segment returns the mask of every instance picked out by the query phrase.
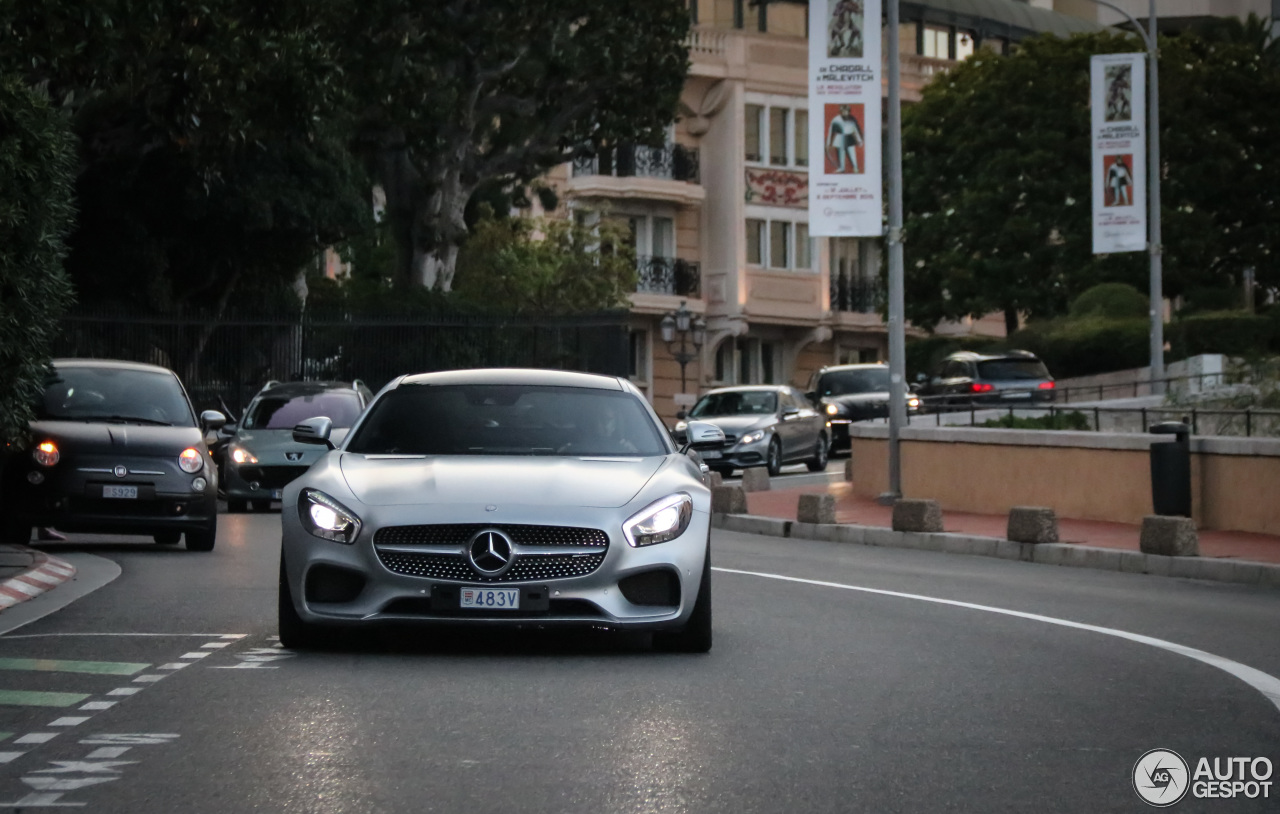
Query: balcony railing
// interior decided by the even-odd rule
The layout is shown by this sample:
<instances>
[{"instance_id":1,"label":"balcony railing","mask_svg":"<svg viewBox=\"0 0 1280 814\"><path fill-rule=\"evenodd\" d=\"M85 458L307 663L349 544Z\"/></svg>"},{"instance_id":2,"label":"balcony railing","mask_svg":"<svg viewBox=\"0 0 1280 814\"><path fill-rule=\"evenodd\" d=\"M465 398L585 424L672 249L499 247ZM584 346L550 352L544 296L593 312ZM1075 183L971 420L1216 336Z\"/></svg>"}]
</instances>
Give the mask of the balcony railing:
<instances>
[{"instance_id":1,"label":"balcony railing","mask_svg":"<svg viewBox=\"0 0 1280 814\"><path fill-rule=\"evenodd\" d=\"M655 256L637 256L637 292L689 297L700 297L700 269L698 263L685 260Z\"/></svg>"},{"instance_id":2,"label":"balcony railing","mask_svg":"<svg viewBox=\"0 0 1280 814\"><path fill-rule=\"evenodd\" d=\"M846 272L841 272L832 276L830 289L831 311L859 313L877 313L884 303L885 295L883 288L878 280L865 278Z\"/></svg>"},{"instance_id":3,"label":"balcony railing","mask_svg":"<svg viewBox=\"0 0 1280 814\"><path fill-rule=\"evenodd\" d=\"M697 149L676 145L657 147L629 144L624 144L614 148L604 149L594 156L585 156L575 159L573 166L573 176L603 175L621 177L649 177L693 183L699 183L699 154Z\"/></svg>"}]
</instances>

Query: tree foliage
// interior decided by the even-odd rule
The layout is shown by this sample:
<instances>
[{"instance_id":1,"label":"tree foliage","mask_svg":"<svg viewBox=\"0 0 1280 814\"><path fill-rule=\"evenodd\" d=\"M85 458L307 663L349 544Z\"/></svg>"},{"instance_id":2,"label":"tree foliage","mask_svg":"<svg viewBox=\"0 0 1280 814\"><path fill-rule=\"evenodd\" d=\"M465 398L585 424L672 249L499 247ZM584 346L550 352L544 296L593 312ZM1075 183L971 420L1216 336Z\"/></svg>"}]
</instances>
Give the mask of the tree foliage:
<instances>
[{"instance_id":1,"label":"tree foliage","mask_svg":"<svg viewBox=\"0 0 1280 814\"><path fill-rule=\"evenodd\" d=\"M73 140L64 120L42 99L13 77L0 79L0 443L12 443L20 439L32 415L31 406L42 389L49 362L49 351L61 315L72 299L72 288L62 268L64 241L74 219L71 183L74 164Z\"/></svg>"},{"instance_id":2,"label":"tree foliage","mask_svg":"<svg viewBox=\"0 0 1280 814\"><path fill-rule=\"evenodd\" d=\"M1090 215L1089 57L1094 54L1143 50L1137 40L1100 32L1064 40L1045 36L1023 42L1018 53L1004 57L979 53L925 87L922 101L904 112L904 197L907 208L905 256L909 318L927 327L941 320L1001 311L1012 328L1020 314L1041 318L1063 313L1073 297L1099 282L1124 282L1146 290L1147 258L1143 253L1092 255ZM1280 240L1280 166L1270 156L1280 134L1280 76L1254 44L1206 41L1187 34L1160 42L1162 186L1165 294L1173 297L1196 285L1225 285L1253 265L1262 283L1275 286L1280 275L1271 253Z\"/></svg>"}]
</instances>

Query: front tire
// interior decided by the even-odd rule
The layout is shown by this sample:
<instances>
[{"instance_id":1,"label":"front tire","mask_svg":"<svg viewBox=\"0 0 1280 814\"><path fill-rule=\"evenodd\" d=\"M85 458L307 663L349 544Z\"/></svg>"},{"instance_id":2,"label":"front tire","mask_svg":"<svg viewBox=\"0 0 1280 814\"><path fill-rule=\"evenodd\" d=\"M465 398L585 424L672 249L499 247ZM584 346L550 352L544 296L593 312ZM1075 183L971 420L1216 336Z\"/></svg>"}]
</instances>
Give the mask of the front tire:
<instances>
[{"instance_id":1,"label":"front tire","mask_svg":"<svg viewBox=\"0 0 1280 814\"><path fill-rule=\"evenodd\" d=\"M768 474L772 477L779 475L782 467L782 452L780 440L775 436L770 442L767 453L766 466Z\"/></svg>"},{"instance_id":2,"label":"front tire","mask_svg":"<svg viewBox=\"0 0 1280 814\"><path fill-rule=\"evenodd\" d=\"M711 579L710 548L709 541L697 598L692 612L684 627L677 631L653 633L654 648L668 652L705 653L710 651L713 639L711 597Z\"/></svg>"},{"instance_id":3,"label":"front tire","mask_svg":"<svg viewBox=\"0 0 1280 814\"><path fill-rule=\"evenodd\" d=\"M813 457L805 462L809 471L814 472L824 471L828 465L829 455L828 444L825 435L819 433Z\"/></svg>"},{"instance_id":4,"label":"front tire","mask_svg":"<svg viewBox=\"0 0 1280 814\"><path fill-rule=\"evenodd\" d=\"M217 532L217 517L216 513L211 516L204 529L197 531L186 531L185 536L185 546L188 551L203 552L212 551L215 545Z\"/></svg>"},{"instance_id":5,"label":"front tire","mask_svg":"<svg viewBox=\"0 0 1280 814\"><path fill-rule=\"evenodd\" d=\"M290 649L307 649L317 647L320 639L317 627L302 620L294 605L287 577L283 554L281 555L278 595L278 633L281 646Z\"/></svg>"}]
</instances>

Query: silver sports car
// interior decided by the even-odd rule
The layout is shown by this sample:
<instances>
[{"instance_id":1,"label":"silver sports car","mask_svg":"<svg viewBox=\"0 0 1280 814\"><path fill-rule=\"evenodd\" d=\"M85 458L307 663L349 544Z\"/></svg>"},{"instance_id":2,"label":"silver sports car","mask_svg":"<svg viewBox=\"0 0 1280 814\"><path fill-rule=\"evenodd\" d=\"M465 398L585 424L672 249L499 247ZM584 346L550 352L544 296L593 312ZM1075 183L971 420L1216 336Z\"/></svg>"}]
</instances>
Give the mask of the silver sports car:
<instances>
[{"instance_id":1,"label":"silver sports car","mask_svg":"<svg viewBox=\"0 0 1280 814\"><path fill-rule=\"evenodd\" d=\"M571 372L521 369L490 369L403 376L384 387L338 448L332 448L328 418L311 418L294 428L296 440L327 445L332 449L283 491L278 633L286 648L322 644L327 628L392 622L529 627L580 626L653 631L655 647L705 653L712 643L709 542L710 494L703 466L675 444L641 393L625 379ZM688 428L689 447L707 449L723 445L723 432L711 425L693 421Z\"/></svg>"}]
</instances>

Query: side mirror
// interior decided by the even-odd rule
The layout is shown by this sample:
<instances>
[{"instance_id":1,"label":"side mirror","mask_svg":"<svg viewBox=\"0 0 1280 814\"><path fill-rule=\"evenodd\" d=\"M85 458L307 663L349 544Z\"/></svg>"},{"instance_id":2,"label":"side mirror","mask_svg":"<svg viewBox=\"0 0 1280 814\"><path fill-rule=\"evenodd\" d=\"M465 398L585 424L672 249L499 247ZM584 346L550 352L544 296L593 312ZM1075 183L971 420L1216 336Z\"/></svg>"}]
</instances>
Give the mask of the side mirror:
<instances>
[{"instance_id":1,"label":"side mirror","mask_svg":"<svg viewBox=\"0 0 1280 814\"><path fill-rule=\"evenodd\" d=\"M307 419L298 424L293 428L292 435L294 441L300 443L324 445L331 449L335 448L330 439L332 427L332 422L330 418L321 416Z\"/></svg>"},{"instance_id":2,"label":"side mirror","mask_svg":"<svg viewBox=\"0 0 1280 814\"><path fill-rule=\"evenodd\" d=\"M691 421L685 431L688 446L696 450L721 448L725 442L725 436L723 431L719 426L707 422Z\"/></svg>"},{"instance_id":3,"label":"side mirror","mask_svg":"<svg viewBox=\"0 0 1280 814\"><path fill-rule=\"evenodd\" d=\"M221 412L214 410L206 410L200 414L200 423L205 432L218 430L226 424L227 420L226 416Z\"/></svg>"}]
</instances>

